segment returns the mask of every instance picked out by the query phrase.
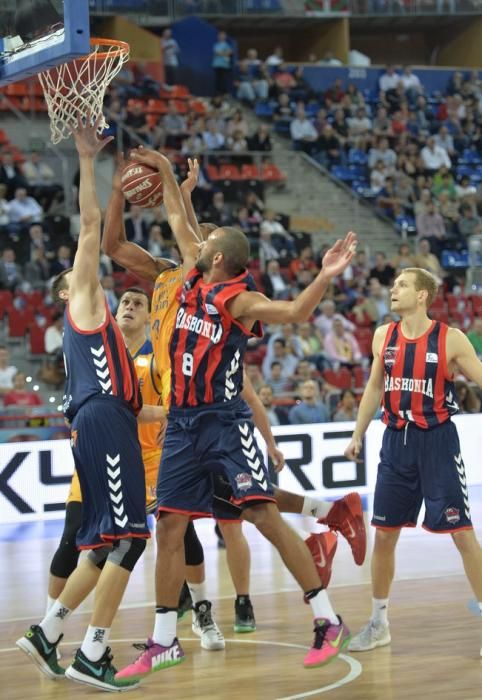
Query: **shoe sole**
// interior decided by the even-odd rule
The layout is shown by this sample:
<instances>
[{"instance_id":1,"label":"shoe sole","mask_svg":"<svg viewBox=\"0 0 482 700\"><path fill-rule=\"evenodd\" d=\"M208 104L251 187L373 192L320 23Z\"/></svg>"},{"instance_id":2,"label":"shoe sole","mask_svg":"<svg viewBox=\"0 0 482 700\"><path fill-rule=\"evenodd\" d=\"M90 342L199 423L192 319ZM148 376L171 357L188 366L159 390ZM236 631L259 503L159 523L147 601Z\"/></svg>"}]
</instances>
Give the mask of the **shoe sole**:
<instances>
[{"instance_id":1,"label":"shoe sole","mask_svg":"<svg viewBox=\"0 0 482 700\"><path fill-rule=\"evenodd\" d=\"M367 647L355 649L356 648L348 648L348 651L351 652L356 653L370 651L375 649L376 648L386 646L390 644L391 642L391 637L389 637L388 640L382 640L374 642L373 644Z\"/></svg>"},{"instance_id":2,"label":"shoe sole","mask_svg":"<svg viewBox=\"0 0 482 700\"><path fill-rule=\"evenodd\" d=\"M112 686L94 678L86 674L81 673L71 666L66 669L65 677L75 682L93 687L95 687L107 692L126 692L138 688L140 684L138 680L128 685L120 686Z\"/></svg>"},{"instance_id":3,"label":"shoe sole","mask_svg":"<svg viewBox=\"0 0 482 700\"><path fill-rule=\"evenodd\" d=\"M327 665L333 661L345 650L346 650L351 640L351 634L342 643L337 654L330 657L328 660L313 664L308 665L304 664L304 668L307 669L315 668Z\"/></svg>"},{"instance_id":4,"label":"shoe sole","mask_svg":"<svg viewBox=\"0 0 482 700\"><path fill-rule=\"evenodd\" d=\"M210 651L223 650L225 649L225 641L215 643L211 645L203 641L202 633L196 628L192 625L192 630L194 634L200 638L201 642L201 647L206 650Z\"/></svg>"},{"instance_id":5,"label":"shoe sole","mask_svg":"<svg viewBox=\"0 0 482 700\"><path fill-rule=\"evenodd\" d=\"M29 640L23 637L16 641L16 646L28 656L30 657L40 671L50 679L55 681L64 679L65 678L64 674L55 674L33 644Z\"/></svg>"},{"instance_id":6,"label":"shoe sole","mask_svg":"<svg viewBox=\"0 0 482 700\"><path fill-rule=\"evenodd\" d=\"M256 631L256 626L248 626L234 625L233 628L235 633L250 633Z\"/></svg>"}]
</instances>

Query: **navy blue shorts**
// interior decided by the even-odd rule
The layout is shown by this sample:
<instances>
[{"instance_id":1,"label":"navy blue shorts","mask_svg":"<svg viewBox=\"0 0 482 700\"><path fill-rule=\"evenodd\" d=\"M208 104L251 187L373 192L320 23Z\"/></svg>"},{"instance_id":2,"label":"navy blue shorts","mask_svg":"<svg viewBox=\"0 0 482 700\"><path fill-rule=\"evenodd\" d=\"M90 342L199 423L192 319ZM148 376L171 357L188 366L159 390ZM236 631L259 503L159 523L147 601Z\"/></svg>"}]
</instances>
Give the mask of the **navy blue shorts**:
<instances>
[{"instance_id":1,"label":"navy blue shorts","mask_svg":"<svg viewBox=\"0 0 482 700\"><path fill-rule=\"evenodd\" d=\"M159 511L167 511L184 513L199 517L212 515L214 490L213 475L222 475L233 491L229 501L242 508L249 501L275 501L273 491L263 457L254 436L251 412L243 400L237 399L223 404L214 404L208 407L181 409L171 409L163 449L158 478L157 494Z\"/></svg>"},{"instance_id":2,"label":"navy blue shorts","mask_svg":"<svg viewBox=\"0 0 482 700\"><path fill-rule=\"evenodd\" d=\"M432 532L445 533L472 528L464 464L461 455L457 431L453 422L449 420L433 429L425 430L410 422L406 428L399 430L387 428L384 432L375 492L372 525L381 528L415 527L423 501L426 509L423 527Z\"/></svg>"},{"instance_id":3,"label":"navy blue shorts","mask_svg":"<svg viewBox=\"0 0 482 700\"><path fill-rule=\"evenodd\" d=\"M76 469L79 477L83 502L81 527L77 535L77 545L79 549L95 548L118 539L129 537L151 537L146 520L145 477L140 446L137 435L137 421L133 413L124 401L113 396L93 397L81 407L73 420L71 434L71 443Z\"/></svg>"}]
</instances>

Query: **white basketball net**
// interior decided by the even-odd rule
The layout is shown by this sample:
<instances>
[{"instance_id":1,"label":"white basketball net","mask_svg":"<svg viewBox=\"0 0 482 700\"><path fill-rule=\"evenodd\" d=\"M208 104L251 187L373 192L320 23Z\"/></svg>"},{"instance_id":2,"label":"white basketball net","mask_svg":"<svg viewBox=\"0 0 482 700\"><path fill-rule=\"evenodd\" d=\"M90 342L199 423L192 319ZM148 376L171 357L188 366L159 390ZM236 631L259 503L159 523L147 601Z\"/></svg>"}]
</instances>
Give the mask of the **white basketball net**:
<instances>
[{"instance_id":1,"label":"white basketball net","mask_svg":"<svg viewBox=\"0 0 482 700\"><path fill-rule=\"evenodd\" d=\"M91 54L39 73L39 79L44 92L51 124L51 140L55 144L71 136L71 129L77 128L79 116L94 121L102 114L105 91L109 84L129 58L129 45L121 42L103 44L101 40L93 40L100 43L93 45ZM99 126L99 133L109 126L103 116Z\"/></svg>"}]
</instances>

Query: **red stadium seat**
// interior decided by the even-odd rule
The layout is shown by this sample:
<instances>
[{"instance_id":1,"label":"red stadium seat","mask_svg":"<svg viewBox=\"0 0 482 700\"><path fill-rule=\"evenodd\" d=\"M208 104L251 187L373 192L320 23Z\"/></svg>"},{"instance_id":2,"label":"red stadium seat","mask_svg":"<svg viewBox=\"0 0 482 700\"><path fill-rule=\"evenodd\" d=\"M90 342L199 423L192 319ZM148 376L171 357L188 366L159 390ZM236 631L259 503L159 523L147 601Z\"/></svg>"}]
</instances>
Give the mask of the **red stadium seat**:
<instances>
[{"instance_id":1,"label":"red stadium seat","mask_svg":"<svg viewBox=\"0 0 482 700\"><path fill-rule=\"evenodd\" d=\"M219 172L220 179L225 180L240 180L240 174L239 170L237 166L233 164L223 164L225 165L220 165Z\"/></svg>"},{"instance_id":2,"label":"red stadium seat","mask_svg":"<svg viewBox=\"0 0 482 700\"><path fill-rule=\"evenodd\" d=\"M7 307L11 307L13 299L12 291L7 290L0 290L0 318L7 312Z\"/></svg>"},{"instance_id":3,"label":"red stadium seat","mask_svg":"<svg viewBox=\"0 0 482 700\"><path fill-rule=\"evenodd\" d=\"M352 387L353 381L353 377L351 372L346 368L341 368L338 370L325 370L322 375L324 380L331 385L341 389L348 389Z\"/></svg>"},{"instance_id":4,"label":"red stadium seat","mask_svg":"<svg viewBox=\"0 0 482 700\"><path fill-rule=\"evenodd\" d=\"M149 99L147 103L146 114L155 114L157 115L162 114L167 114L167 106L165 101L154 99Z\"/></svg>"},{"instance_id":5,"label":"red stadium seat","mask_svg":"<svg viewBox=\"0 0 482 700\"><path fill-rule=\"evenodd\" d=\"M472 305L473 311L475 316L482 316L482 297L478 295L474 295L471 297L472 301Z\"/></svg>"},{"instance_id":6,"label":"red stadium seat","mask_svg":"<svg viewBox=\"0 0 482 700\"><path fill-rule=\"evenodd\" d=\"M216 166L209 164L206 167L206 172L209 180L214 181L216 181L220 179L220 175L217 166Z\"/></svg>"},{"instance_id":7,"label":"red stadium seat","mask_svg":"<svg viewBox=\"0 0 482 700\"><path fill-rule=\"evenodd\" d=\"M21 338L25 337L29 325L33 322L34 314L33 309L29 308L21 311L13 307L9 309L8 318L8 334L9 338Z\"/></svg>"},{"instance_id":8,"label":"red stadium seat","mask_svg":"<svg viewBox=\"0 0 482 700\"><path fill-rule=\"evenodd\" d=\"M29 347L31 355L42 355L46 353L44 340L45 334L45 327L39 325L34 323L29 326Z\"/></svg>"},{"instance_id":9,"label":"red stadium seat","mask_svg":"<svg viewBox=\"0 0 482 700\"><path fill-rule=\"evenodd\" d=\"M286 180L286 175L283 174L276 165L272 164L264 164L262 171L262 179L267 182L282 182Z\"/></svg>"},{"instance_id":10,"label":"red stadium seat","mask_svg":"<svg viewBox=\"0 0 482 700\"><path fill-rule=\"evenodd\" d=\"M241 167L241 178L244 180L260 180L260 172L258 166L253 164L243 164Z\"/></svg>"},{"instance_id":11,"label":"red stadium seat","mask_svg":"<svg viewBox=\"0 0 482 700\"><path fill-rule=\"evenodd\" d=\"M365 328L361 327L354 330L354 335L359 344L361 353L365 357L370 357L372 353L372 345L373 331L369 328Z\"/></svg>"},{"instance_id":12,"label":"red stadium seat","mask_svg":"<svg viewBox=\"0 0 482 700\"><path fill-rule=\"evenodd\" d=\"M353 368L354 388L356 389L360 389L364 388L365 384L365 378L364 371L362 367L357 366Z\"/></svg>"},{"instance_id":13,"label":"red stadium seat","mask_svg":"<svg viewBox=\"0 0 482 700\"><path fill-rule=\"evenodd\" d=\"M204 103L200 100L194 100L189 103L189 108L197 114L200 115L204 115L206 112L206 108Z\"/></svg>"}]
</instances>

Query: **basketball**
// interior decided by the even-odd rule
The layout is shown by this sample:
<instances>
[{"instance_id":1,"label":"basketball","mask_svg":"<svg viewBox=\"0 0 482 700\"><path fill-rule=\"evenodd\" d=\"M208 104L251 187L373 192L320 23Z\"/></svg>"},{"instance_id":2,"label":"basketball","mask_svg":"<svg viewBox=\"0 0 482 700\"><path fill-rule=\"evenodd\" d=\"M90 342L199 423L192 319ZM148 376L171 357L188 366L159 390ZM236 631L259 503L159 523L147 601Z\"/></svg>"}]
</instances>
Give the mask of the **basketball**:
<instances>
[{"instance_id":1,"label":"basketball","mask_svg":"<svg viewBox=\"0 0 482 700\"><path fill-rule=\"evenodd\" d=\"M163 186L161 177L158 171L150 167L140 163L129 163L125 168L122 174L121 178L123 194L130 204L145 208L152 208L160 205L163 200Z\"/></svg>"}]
</instances>

